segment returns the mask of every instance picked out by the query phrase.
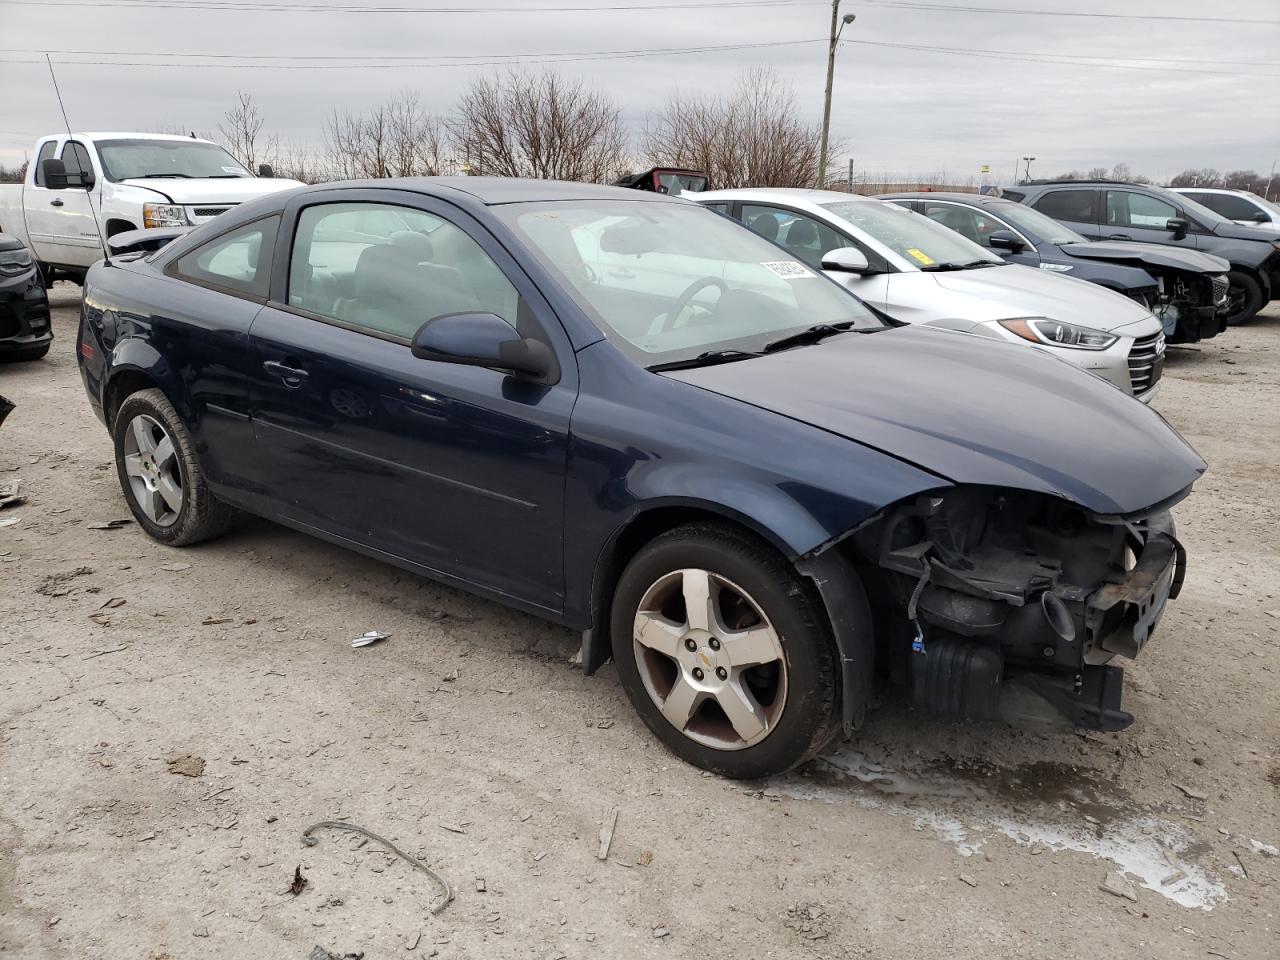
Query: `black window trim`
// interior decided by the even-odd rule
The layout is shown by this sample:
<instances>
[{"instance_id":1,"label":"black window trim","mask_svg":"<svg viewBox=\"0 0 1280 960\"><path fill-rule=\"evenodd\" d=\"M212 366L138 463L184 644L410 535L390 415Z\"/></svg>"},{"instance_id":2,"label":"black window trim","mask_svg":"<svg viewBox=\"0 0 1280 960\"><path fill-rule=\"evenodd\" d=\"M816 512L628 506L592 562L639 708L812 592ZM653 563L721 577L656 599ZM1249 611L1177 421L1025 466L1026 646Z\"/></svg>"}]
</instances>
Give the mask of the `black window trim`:
<instances>
[{"instance_id":1,"label":"black window trim","mask_svg":"<svg viewBox=\"0 0 1280 960\"><path fill-rule=\"evenodd\" d=\"M554 312L543 294L503 244L462 208L440 197L375 186L371 187L343 187L310 192L294 198L280 211L282 228L286 220L290 228L277 230L268 298L261 302L274 310L408 348L412 348L412 338L400 336L317 313L288 303L288 290L297 230L302 211L313 206L361 203L399 207L436 217L455 226L479 245L516 291L518 308L523 303L529 311L537 328L536 338L557 352L554 339L546 329L549 321L543 318L544 313L554 318ZM539 303L535 306L475 234L459 222L456 215L467 218L487 233L498 247L504 250L523 276L529 288L537 292ZM414 204L414 200L437 204L456 212L455 218ZM276 293L282 296L282 300L269 295Z\"/></svg>"},{"instance_id":2,"label":"black window trim","mask_svg":"<svg viewBox=\"0 0 1280 960\"><path fill-rule=\"evenodd\" d=\"M42 166L44 160L53 158L57 151L59 138L53 137L41 144L34 161L34 171L33 186L45 189L50 189L45 185Z\"/></svg>"},{"instance_id":3,"label":"black window trim","mask_svg":"<svg viewBox=\"0 0 1280 960\"><path fill-rule=\"evenodd\" d=\"M59 156L65 164L68 150L78 147L83 151L85 157L88 161L88 171L96 182L97 174L94 168L92 154L86 144L78 140L70 138L64 141ZM83 189L83 167L79 176L80 182L78 186ZM80 167L80 161L77 156L76 163Z\"/></svg>"},{"instance_id":4,"label":"black window trim","mask_svg":"<svg viewBox=\"0 0 1280 960\"><path fill-rule=\"evenodd\" d=\"M201 279L190 277L179 272L177 265L180 260L231 234L273 218L278 220L275 229L275 236L270 238L270 249L268 250L268 237L264 236L263 249L259 257L265 254L274 258L276 242L283 217L281 211L272 211L256 218L238 223L200 243L180 251L166 262L162 268L163 274L167 277L260 305L266 305L269 300L269 287L267 296L260 296L248 292ZM269 283L271 275L271 262L267 266Z\"/></svg>"}]
</instances>

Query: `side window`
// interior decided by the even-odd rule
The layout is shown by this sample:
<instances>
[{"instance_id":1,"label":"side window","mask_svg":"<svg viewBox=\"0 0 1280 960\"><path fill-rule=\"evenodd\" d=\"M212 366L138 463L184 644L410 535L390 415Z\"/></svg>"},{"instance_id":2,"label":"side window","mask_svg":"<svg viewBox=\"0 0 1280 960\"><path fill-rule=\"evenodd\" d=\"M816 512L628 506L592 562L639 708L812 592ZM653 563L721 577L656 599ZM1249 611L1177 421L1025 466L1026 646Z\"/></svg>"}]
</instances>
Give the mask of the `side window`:
<instances>
[{"instance_id":1,"label":"side window","mask_svg":"<svg viewBox=\"0 0 1280 960\"><path fill-rule=\"evenodd\" d=\"M56 148L56 141L51 140L44 143L40 149L35 162L34 184L37 186L45 186L45 181L42 167L44 160L52 158Z\"/></svg>"},{"instance_id":2,"label":"side window","mask_svg":"<svg viewBox=\"0 0 1280 960\"><path fill-rule=\"evenodd\" d=\"M1069 190L1050 191L1032 205L1053 219L1089 223L1095 223L1098 219L1097 201L1098 191L1092 190Z\"/></svg>"},{"instance_id":3,"label":"side window","mask_svg":"<svg viewBox=\"0 0 1280 960\"><path fill-rule=\"evenodd\" d=\"M1190 197L1224 217L1234 220L1245 220L1252 221L1261 210L1246 198L1228 194L1194 194Z\"/></svg>"},{"instance_id":4,"label":"side window","mask_svg":"<svg viewBox=\"0 0 1280 960\"><path fill-rule=\"evenodd\" d=\"M492 313L516 326L519 293L479 244L456 225L432 214L406 207L371 203L333 203L305 207L299 215L291 256L288 301L294 307L374 332L408 340L427 320L446 314L468 312Z\"/></svg>"},{"instance_id":5,"label":"side window","mask_svg":"<svg viewBox=\"0 0 1280 960\"><path fill-rule=\"evenodd\" d=\"M991 219L976 209L955 204L925 201L923 205L923 213L931 219L959 233L971 241L989 247L988 239L991 233L1001 229L1006 229L1004 225Z\"/></svg>"},{"instance_id":6,"label":"side window","mask_svg":"<svg viewBox=\"0 0 1280 960\"><path fill-rule=\"evenodd\" d=\"M759 205L743 204L742 209L742 220L750 229L781 245L797 259L820 270L822 257L831 250L850 245L850 241L829 226L805 215L782 209Z\"/></svg>"},{"instance_id":7,"label":"side window","mask_svg":"<svg viewBox=\"0 0 1280 960\"><path fill-rule=\"evenodd\" d=\"M730 206L728 202L709 202L702 205L722 215L728 215Z\"/></svg>"},{"instance_id":8,"label":"side window","mask_svg":"<svg viewBox=\"0 0 1280 960\"><path fill-rule=\"evenodd\" d=\"M277 215L244 226L216 238L177 259L173 265L173 272L182 278L259 298L266 298L269 288L271 252L279 222Z\"/></svg>"},{"instance_id":9,"label":"side window","mask_svg":"<svg viewBox=\"0 0 1280 960\"><path fill-rule=\"evenodd\" d=\"M67 172L69 185L76 186L84 186L86 182L86 173L90 179L93 175L92 165L85 147L78 142L70 141L64 146L61 157Z\"/></svg>"},{"instance_id":10,"label":"side window","mask_svg":"<svg viewBox=\"0 0 1280 960\"><path fill-rule=\"evenodd\" d=\"M1178 216L1178 210L1172 205L1149 195L1123 191L1107 191L1107 225L1164 230L1168 220Z\"/></svg>"}]
</instances>

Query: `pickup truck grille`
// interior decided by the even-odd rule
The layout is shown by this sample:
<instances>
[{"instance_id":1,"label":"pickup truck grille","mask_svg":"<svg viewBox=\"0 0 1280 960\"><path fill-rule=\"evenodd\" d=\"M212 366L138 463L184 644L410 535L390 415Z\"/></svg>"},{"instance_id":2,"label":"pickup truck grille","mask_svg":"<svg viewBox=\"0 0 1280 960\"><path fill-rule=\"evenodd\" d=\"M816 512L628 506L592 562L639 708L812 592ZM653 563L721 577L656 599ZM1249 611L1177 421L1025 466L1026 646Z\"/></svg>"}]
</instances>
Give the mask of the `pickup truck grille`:
<instances>
[{"instance_id":1,"label":"pickup truck grille","mask_svg":"<svg viewBox=\"0 0 1280 960\"><path fill-rule=\"evenodd\" d=\"M224 204L216 206L197 206L189 208L192 222L197 224L202 223L219 215L232 208L233 204Z\"/></svg>"},{"instance_id":2,"label":"pickup truck grille","mask_svg":"<svg viewBox=\"0 0 1280 960\"><path fill-rule=\"evenodd\" d=\"M1130 374L1132 391L1135 396L1143 394L1155 386L1161 376L1163 368L1165 347L1163 334L1156 335L1135 340L1128 357L1128 365Z\"/></svg>"}]
</instances>

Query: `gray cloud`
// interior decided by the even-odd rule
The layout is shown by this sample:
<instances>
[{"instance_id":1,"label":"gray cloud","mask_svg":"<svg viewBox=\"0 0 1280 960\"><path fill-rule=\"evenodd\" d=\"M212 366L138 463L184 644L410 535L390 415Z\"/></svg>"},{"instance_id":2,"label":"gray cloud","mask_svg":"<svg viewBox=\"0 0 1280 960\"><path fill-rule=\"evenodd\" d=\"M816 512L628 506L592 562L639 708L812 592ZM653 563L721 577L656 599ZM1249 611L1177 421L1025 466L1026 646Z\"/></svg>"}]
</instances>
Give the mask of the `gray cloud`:
<instances>
[{"instance_id":1,"label":"gray cloud","mask_svg":"<svg viewBox=\"0 0 1280 960\"><path fill-rule=\"evenodd\" d=\"M843 45L838 61L833 131L863 172L976 174L979 164L991 164L995 180L1009 179L1016 156L1035 155L1039 174L1127 161L1134 170L1162 178L1188 166L1251 167L1266 172L1280 153L1280 26L944 13L883 7L863 0L846 0L845 7L859 17L846 36L859 41L1100 58L1170 58L1182 64L1134 63L1135 70L957 55L861 44ZM431 15L70 7L0 4L0 46L15 51L84 50L300 55L421 56L597 51L822 38L830 12L822 2L758 9L574 13L537 12L540 0L526 12L480 15ZM407 87L416 90L431 110L446 111L469 78L492 67L315 70L75 65L54 58L73 125L81 129L213 129L240 89L252 92L271 129L285 141L319 144L325 117L336 107L360 111ZM766 62L795 86L810 119L819 117L825 64L822 43L768 49L561 64L557 69L612 92L637 131L673 91L727 91L743 68ZM45 64L0 62L6 108L0 122L0 163L18 162L34 136L60 128L61 121ZM1123 6L1090 0L1083 9L1155 15L1204 15L1207 6L1194 0L1126 0ZM1215 15L1276 19L1276 0L1212 4ZM1037 9L1040 0L983 0L983 4ZM1081 9L1076 0L1055 0L1053 9ZM1235 57L1258 65L1212 64ZM386 0L390 3L426 5L429 0Z\"/></svg>"}]
</instances>

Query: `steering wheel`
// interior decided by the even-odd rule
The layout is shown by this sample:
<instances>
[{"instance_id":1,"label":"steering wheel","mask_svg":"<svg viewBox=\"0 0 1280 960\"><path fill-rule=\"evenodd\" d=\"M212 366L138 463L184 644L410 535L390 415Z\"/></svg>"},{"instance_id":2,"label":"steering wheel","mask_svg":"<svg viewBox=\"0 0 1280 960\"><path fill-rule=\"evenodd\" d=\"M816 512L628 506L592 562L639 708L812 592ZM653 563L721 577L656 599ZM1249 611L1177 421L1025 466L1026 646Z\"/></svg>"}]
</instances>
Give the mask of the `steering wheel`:
<instances>
[{"instance_id":1,"label":"steering wheel","mask_svg":"<svg viewBox=\"0 0 1280 960\"><path fill-rule=\"evenodd\" d=\"M718 278L713 276L708 276L695 281L685 289L675 301L672 309L668 311L665 320L659 332L665 332L673 327L676 321L690 305L693 298L704 289L714 286L719 288L722 297L728 290L726 284Z\"/></svg>"}]
</instances>

